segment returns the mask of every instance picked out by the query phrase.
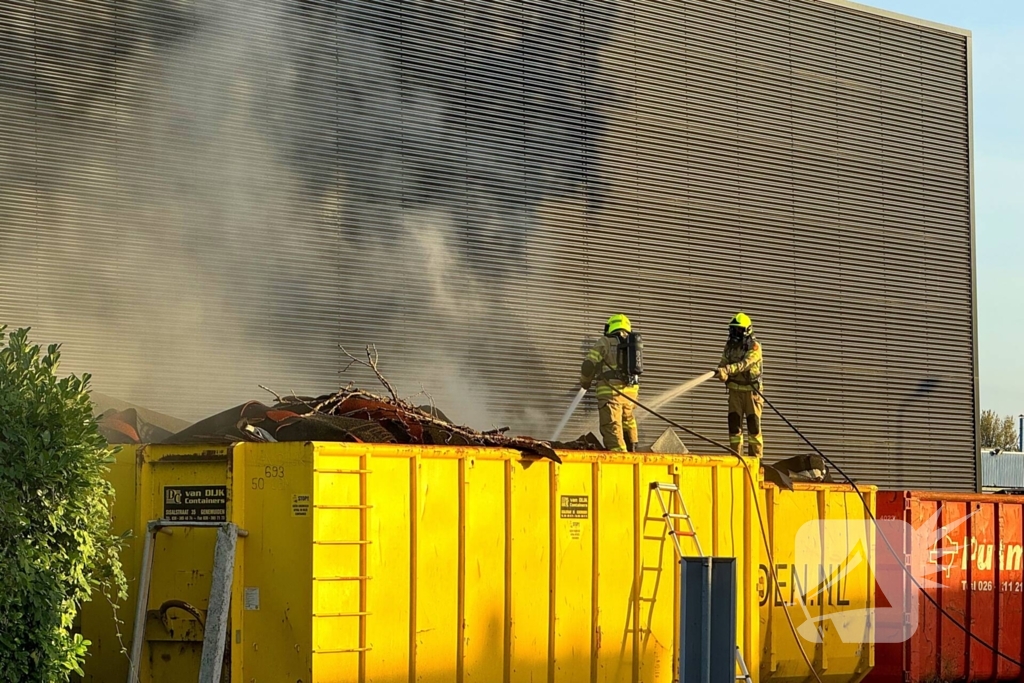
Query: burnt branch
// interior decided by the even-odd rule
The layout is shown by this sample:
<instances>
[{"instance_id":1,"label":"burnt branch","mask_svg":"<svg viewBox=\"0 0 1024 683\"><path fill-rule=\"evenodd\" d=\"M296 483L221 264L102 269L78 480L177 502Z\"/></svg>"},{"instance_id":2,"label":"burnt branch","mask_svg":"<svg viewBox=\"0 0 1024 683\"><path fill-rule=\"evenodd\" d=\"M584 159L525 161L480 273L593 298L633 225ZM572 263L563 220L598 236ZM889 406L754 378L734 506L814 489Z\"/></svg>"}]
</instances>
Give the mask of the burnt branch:
<instances>
[{"instance_id":1,"label":"burnt branch","mask_svg":"<svg viewBox=\"0 0 1024 683\"><path fill-rule=\"evenodd\" d=\"M275 399L279 404L284 402L282 398L278 393L271 389L263 385L258 385L258 387L269 393L274 396Z\"/></svg>"},{"instance_id":2,"label":"burnt branch","mask_svg":"<svg viewBox=\"0 0 1024 683\"><path fill-rule=\"evenodd\" d=\"M391 384L383 375L378 368L379 355L375 345L371 344L365 347L366 361L357 358L347 351L344 346L338 346L342 351L350 360L349 364L341 372L349 370L352 366L357 364L365 367L369 369L374 373L378 380L388 391L395 402L400 403L402 402L397 393Z\"/></svg>"}]
</instances>

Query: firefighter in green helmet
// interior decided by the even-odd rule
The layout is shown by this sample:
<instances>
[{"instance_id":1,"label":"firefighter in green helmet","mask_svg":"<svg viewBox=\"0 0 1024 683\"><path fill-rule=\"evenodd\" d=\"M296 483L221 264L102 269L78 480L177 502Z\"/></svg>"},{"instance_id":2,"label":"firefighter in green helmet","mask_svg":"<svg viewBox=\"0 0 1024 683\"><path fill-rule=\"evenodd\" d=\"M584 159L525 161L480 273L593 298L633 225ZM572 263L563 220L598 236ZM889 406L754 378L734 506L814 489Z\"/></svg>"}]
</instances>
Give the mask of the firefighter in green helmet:
<instances>
[{"instance_id":1,"label":"firefighter in green helmet","mask_svg":"<svg viewBox=\"0 0 1024 683\"><path fill-rule=\"evenodd\" d=\"M625 397L637 398L639 391L639 379L637 375L630 375L622 351L630 337L636 339L639 335L631 335L632 327L628 318L620 313L610 317L605 326L604 334L588 352L581 367L581 386L587 390L596 382L596 393L599 407L600 429L605 447L609 451L635 451L638 440L638 430L634 412L635 404Z\"/></svg>"},{"instance_id":2,"label":"firefighter in green helmet","mask_svg":"<svg viewBox=\"0 0 1024 683\"><path fill-rule=\"evenodd\" d=\"M763 399L754 389L761 390L762 364L762 349L753 332L752 320L744 313L739 311L729 324L729 339L725 346L720 363L715 372L717 378L728 385L728 423L731 447L738 453L742 452L744 417L746 424L748 439L748 456L761 458L763 454L763 441L761 426Z\"/></svg>"}]
</instances>

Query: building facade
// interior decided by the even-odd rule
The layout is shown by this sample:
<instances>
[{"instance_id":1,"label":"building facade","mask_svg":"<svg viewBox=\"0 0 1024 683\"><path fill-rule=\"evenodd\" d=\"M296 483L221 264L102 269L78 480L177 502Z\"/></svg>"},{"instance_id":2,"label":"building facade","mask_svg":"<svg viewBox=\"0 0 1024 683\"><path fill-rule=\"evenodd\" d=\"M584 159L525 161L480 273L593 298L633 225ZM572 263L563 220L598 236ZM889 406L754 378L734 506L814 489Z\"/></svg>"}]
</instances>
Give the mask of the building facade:
<instances>
[{"instance_id":1,"label":"building facade","mask_svg":"<svg viewBox=\"0 0 1024 683\"><path fill-rule=\"evenodd\" d=\"M373 379L350 368L345 354L375 344L383 371L407 397L428 396L456 420L547 436L574 391L581 355L611 313L626 312L646 339L642 398L649 399L715 366L735 311L750 313L765 351L765 392L808 437L861 481L901 487L967 490L977 486L977 392L971 162L970 35L842 2L818 0L708 0L667 3L591 0L418 2L410 0L135 0L40 3L16 0L0 6L0 89L0 324L33 326L38 341L63 341L67 369L92 372L99 391L189 419L263 395L258 385L310 394ZM664 408L671 417L719 441L726 441L726 397L709 383ZM809 451L779 419L765 415L767 461ZM596 407L588 402L567 431L579 433L595 423ZM652 417L641 422L644 442L663 428ZM686 438L692 451L715 449Z\"/></svg>"}]
</instances>

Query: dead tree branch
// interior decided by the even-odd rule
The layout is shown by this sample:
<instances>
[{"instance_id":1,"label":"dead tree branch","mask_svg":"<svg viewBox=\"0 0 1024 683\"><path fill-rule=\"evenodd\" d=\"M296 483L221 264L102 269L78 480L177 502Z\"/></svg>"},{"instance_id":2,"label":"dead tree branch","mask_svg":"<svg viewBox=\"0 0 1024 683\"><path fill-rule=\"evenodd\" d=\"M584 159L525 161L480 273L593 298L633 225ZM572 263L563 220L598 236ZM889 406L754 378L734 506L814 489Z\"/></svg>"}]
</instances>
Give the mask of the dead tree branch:
<instances>
[{"instance_id":1,"label":"dead tree branch","mask_svg":"<svg viewBox=\"0 0 1024 683\"><path fill-rule=\"evenodd\" d=\"M366 362L357 358L347 351L344 346L339 346L343 353L350 359L350 363L341 371L344 372L356 364L361 365L369 369L374 373L378 380L388 391L395 402L401 403L401 400L391 384L383 375L378 368L379 355L374 344L369 344L365 348L367 358Z\"/></svg>"},{"instance_id":2,"label":"dead tree branch","mask_svg":"<svg viewBox=\"0 0 1024 683\"><path fill-rule=\"evenodd\" d=\"M263 385L258 385L258 387L269 393L274 396L278 403L282 403L284 402L282 398L278 393L267 387Z\"/></svg>"}]
</instances>

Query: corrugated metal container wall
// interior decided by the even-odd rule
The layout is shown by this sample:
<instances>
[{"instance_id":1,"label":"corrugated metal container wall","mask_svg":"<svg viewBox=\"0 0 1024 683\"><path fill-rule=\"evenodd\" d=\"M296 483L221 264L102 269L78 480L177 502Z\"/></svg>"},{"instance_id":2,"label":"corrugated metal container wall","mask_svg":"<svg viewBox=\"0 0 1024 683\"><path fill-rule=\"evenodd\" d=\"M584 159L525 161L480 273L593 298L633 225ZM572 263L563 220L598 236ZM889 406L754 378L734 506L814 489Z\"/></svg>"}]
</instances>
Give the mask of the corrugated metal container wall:
<instances>
[{"instance_id":1,"label":"corrugated metal container wall","mask_svg":"<svg viewBox=\"0 0 1024 683\"><path fill-rule=\"evenodd\" d=\"M729 317L740 307L752 314L767 356L766 388L798 424L861 479L903 487L975 487L975 390L969 118L969 36L844 5L806 0L455 2L247 0L36 2L14 0L0 6L0 88L0 321L34 325L38 339L64 341L69 369L93 371L100 390L188 419L252 398L257 383L307 392L331 389L348 362L338 345L377 344L384 371L407 396L425 390L456 420L547 435L568 400L583 350L613 311L630 313L648 342L644 395L650 397L717 364ZM726 433L725 397L709 384L667 410L673 417L720 438ZM765 421L769 455L803 450L771 416ZM594 418L590 401L569 432Z\"/></svg>"},{"instance_id":2,"label":"corrugated metal container wall","mask_svg":"<svg viewBox=\"0 0 1024 683\"><path fill-rule=\"evenodd\" d=\"M1024 497L974 494L962 495L930 492L900 491L877 493L877 516L893 550L908 557L895 559L880 537L876 541L877 574L876 611L876 665L866 680L870 683L945 681L1019 681L1024 671L1019 663L1024 660L1024 597L1022 563L1024 536ZM945 616L925 597L896 563L914 568L917 580L945 612ZM906 522L906 526L889 531L890 520Z\"/></svg>"},{"instance_id":3,"label":"corrugated metal container wall","mask_svg":"<svg viewBox=\"0 0 1024 683\"><path fill-rule=\"evenodd\" d=\"M500 449L293 442L143 447L137 461L120 461L111 482L129 489L118 511L117 530L132 529L135 535L122 554L138 576L148 520L232 521L247 532L239 542L233 577L229 655L232 681L398 682L462 680L567 683L669 683L677 678L680 595L677 554L652 483L673 483L681 489L704 553L737 558L737 644L754 673L759 668L756 522L754 500L760 477L733 457L564 453L563 465L521 458L518 452ZM145 683L174 683L197 679L210 595L215 531L209 528L176 528L152 536L152 576L143 626L139 680ZM122 637L114 633L112 611L100 600L82 616L82 634L98 645L86 666L86 681L125 681L129 664L119 645L131 645L135 594L122 609ZM661 500L677 515L682 511L669 492ZM695 555L692 539L683 538L683 551Z\"/></svg>"},{"instance_id":4,"label":"corrugated metal container wall","mask_svg":"<svg viewBox=\"0 0 1024 683\"><path fill-rule=\"evenodd\" d=\"M771 546L770 550L761 542L759 578L761 652L760 683L801 683L818 678L823 683L856 683L864 678L874 665L873 633L875 533L868 514L874 512L876 489L872 486L861 486L867 507L850 485L797 483L793 491L782 490L771 484L762 485L761 512ZM816 675L810 672L804 656L814 664Z\"/></svg>"},{"instance_id":5,"label":"corrugated metal container wall","mask_svg":"<svg viewBox=\"0 0 1024 683\"><path fill-rule=\"evenodd\" d=\"M123 650L129 646L134 622L133 608L135 604L142 557L142 542L139 537L144 535L144 529L139 524L139 503L137 493L139 464L137 459L140 446L122 446L115 449L106 479L113 486L115 494L112 510L112 531L123 538L120 559L127 580L128 598L116 608L96 589L91 600L81 605L78 621L80 630L91 643L88 650L87 671L82 680L88 683L126 680L128 673L128 660Z\"/></svg>"}]
</instances>

